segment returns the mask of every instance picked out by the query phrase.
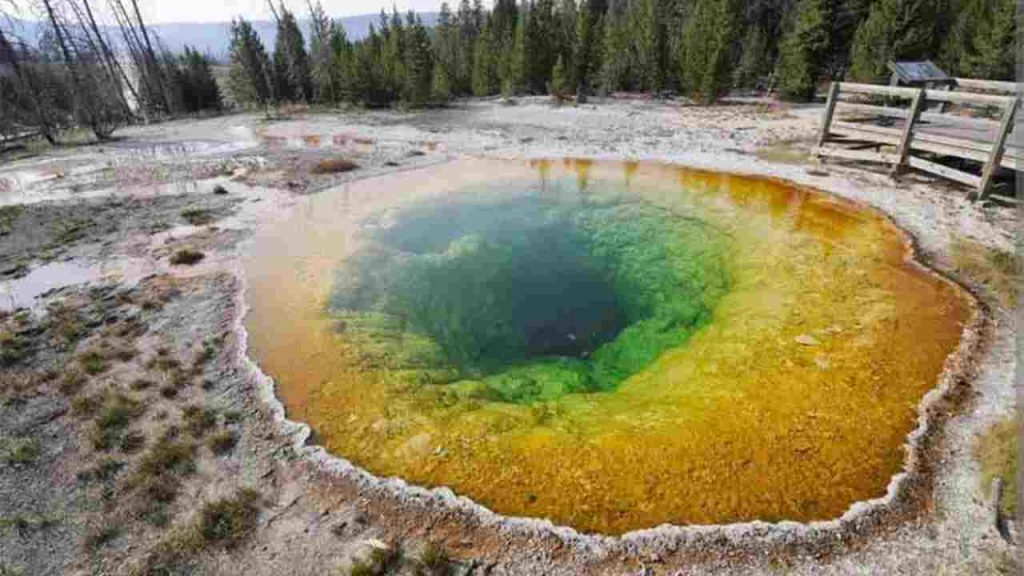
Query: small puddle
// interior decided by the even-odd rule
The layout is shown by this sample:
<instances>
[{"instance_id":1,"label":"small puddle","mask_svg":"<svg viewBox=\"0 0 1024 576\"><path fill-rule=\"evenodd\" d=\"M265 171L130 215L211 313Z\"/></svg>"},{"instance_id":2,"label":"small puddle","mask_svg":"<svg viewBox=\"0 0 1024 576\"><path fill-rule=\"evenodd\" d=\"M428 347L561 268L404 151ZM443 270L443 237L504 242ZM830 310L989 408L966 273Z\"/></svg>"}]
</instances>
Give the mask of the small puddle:
<instances>
[{"instance_id":1,"label":"small puddle","mask_svg":"<svg viewBox=\"0 0 1024 576\"><path fill-rule=\"evenodd\" d=\"M148 267L144 260L129 258L99 265L74 261L52 262L33 269L25 276L11 280L0 280L0 311L9 311L33 306L37 298L53 290L103 280L115 280L128 281L137 280L145 275Z\"/></svg>"}]
</instances>

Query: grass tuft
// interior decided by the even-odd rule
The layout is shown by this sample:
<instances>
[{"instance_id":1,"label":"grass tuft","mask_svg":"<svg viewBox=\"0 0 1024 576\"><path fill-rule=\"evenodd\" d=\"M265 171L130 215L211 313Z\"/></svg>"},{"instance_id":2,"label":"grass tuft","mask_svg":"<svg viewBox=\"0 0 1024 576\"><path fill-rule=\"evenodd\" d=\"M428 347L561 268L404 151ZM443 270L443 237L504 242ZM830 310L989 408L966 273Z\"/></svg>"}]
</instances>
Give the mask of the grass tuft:
<instances>
[{"instance_id":1,"label":"grass tuft","mask_svg":"<svg viewBox=\"0 0 1024 576\"><path fill-rule=\"evenodd\" d=\"M417 575L428 576L447 576L452 571L447 556L441 547L434 543L428 543L420 553L418 565L416 571Z\"/></svg>"},{"instance_id":2,"label":"grass tuft","mask_svg":"<svg viewBox=\"0 0 1024 576\"><path fill-rule=\"evenodd\" d=\"M40 450L37 440L30 438L21 438L5 442L6 446L0 443L0 447L4 447L2 460L7 464L13 466L26 466L30 465L36 461L40 454Z\"/></svg>"},{"instance_id":3,"label":"grass tuft","mask_svg":"<svg viewBox=\"0 0 1024 576\"><path fill-rule=\"evenodd\" d=\"M238 440L238 435L234 431L228 430L223 430L210 438L207 443L208 447L214 454L219 456L227 454L231 452L237 444Z\"/></svg>"},{"instance_id":4,"label":"grass tuft","mask_svg":"<svg viewBox=\"0 0 1024 576\"><path fill-rule=\"evenodd\" d=\"M950 246L950 254L955 267L958 272L988 287L1002 304L1008 308L1012 308L1016 305L1018 297L1017 290L1023 280L1021 266L1015 254L985 246L977 242L964 239L955 239Z\"/></svg>"},{"instance_id":5,"label":"grass tuft","mask_svg":"<svg viewBox=\"0 0 1024 576\"><path fill-rule=\"evenodd\" d=\"M87 375L97 375L109 370L109 365L105 357L97 351L88 351L78 357L78 363Z\"/></svg>"},{"instance_id":6,"label":"grass tuft","mask_svg":"<svg viewBox=\"0 0 1024 576\"><path fill-rule=\"evenodd\" d=\"M350 576L381 576L387 574L397 567L401 560L402 556L401 551L396 547L388 546L386 547L375 547L371 550L368 558L363 561L355 562L350 569Z\"/></svg>"},{"instance_id":7,"label":"grass tuft","mask_svg":"<svg viewBox=\"0 0 1024 576\"><path fill-rule=\"evenodd\" d=\"M204 506L200 513L199 529L203 539L206 543L230 548L236 546L257 528L262 496L258 491L246 488L238 491L234 496L209 503Z\"/></svg>"},{"instance_id":8,"label":"grass tuft","mask_svg":"<svg viewBox=\"0 0 1024 576\"><path fill-rule=\"evenodd\" d=\"M191 209L187 209L181 212L181 216L191 225L196 226L200 226L209 224L216 220L214 215L210 210L204 209L193 208Z\"/></svg>"},{"instance_id":9,"label":"grass tuft","mask_svg":"<svg viewBox=\"0 0 1024 576\"><path fill-rule=\"evenodd\" d=\"M1021 421L1017 418L1009 418L994 425L977 440L975 454L981 466L982 493L988 494L993 480L998 477L1004 481L1004 487L1000 507L1005 515L1013 518L1017 507L1017 475L1019 456Z\"/></svg>"},{"instance_id":10,"label":"grass tuft","mask_svg":"<svg viewBox=\"0 0 1024 576\"><path fill-rule=\"evenodd\" d=\"M171 256L170 261L171 265L186 265L190 266L196 264L205 258L205 254L199 251L188 249L180 249Z\"/></svg>"},{"instance_id":11,"label":"grass tuft","mask_svg":"<svg viewBox=\"0 0 1024 576\"><path fill-rule=\"evenodd\" d=\"M123 530L120 526L114 525L106 525L98 527L87 535L84 543L88 550L94 552L106 546L118 538L122 534Z\"/></svg>"},{"instance_id":12,"label":"grass tuft","mask_svg":"<svg viewBox=\"0 0 1024 576\"><path fill-rule=\"evenodd\" d=\"M200 438L216 426L217 422L217 412L211 409L191 405L184 408L184 420L186 429L193 437Z\"/></svg>"},{"instance_id":13,"label":"grass tuft","mask_svg":"<svg viewBox=\"0 0 1024 576\"><path fill-rule=\"evenodd\" d=\"M358 168L357 164L347 159L341 158L319 161L310 171L314 174L333 174L349 172Z\"/></svg>"}]
</instances>

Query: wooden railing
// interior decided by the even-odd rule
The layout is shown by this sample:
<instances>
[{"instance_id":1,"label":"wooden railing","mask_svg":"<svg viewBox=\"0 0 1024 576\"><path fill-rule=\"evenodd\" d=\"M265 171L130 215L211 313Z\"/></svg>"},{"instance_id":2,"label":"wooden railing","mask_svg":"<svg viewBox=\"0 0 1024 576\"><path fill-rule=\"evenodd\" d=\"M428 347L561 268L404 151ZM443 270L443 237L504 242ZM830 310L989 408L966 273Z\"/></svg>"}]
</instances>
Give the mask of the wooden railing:
<instances>
[{"instance_id":1,"label":"wooden railing","mask_svg":"<svg viewBox=\"0 0 1024 576\"><path fill-rule=\"evenodd\" d=\"M814 154L821 158L832 157L891 165L895 176L910 168L925 171L969 186L978 199L984 199L991 193L996 172L1000 167L1018 170L1024 167L1024 148L1011 142L1010 137L1021 102L1021 84L965 79L957 79L958 89L992 92L952 91L836 82L831 85ZM980 170L938 163L934 157L968 160L980 166ZM949 104L957 105L955 111L950 111Z\"/></svg>"}]
</instances>

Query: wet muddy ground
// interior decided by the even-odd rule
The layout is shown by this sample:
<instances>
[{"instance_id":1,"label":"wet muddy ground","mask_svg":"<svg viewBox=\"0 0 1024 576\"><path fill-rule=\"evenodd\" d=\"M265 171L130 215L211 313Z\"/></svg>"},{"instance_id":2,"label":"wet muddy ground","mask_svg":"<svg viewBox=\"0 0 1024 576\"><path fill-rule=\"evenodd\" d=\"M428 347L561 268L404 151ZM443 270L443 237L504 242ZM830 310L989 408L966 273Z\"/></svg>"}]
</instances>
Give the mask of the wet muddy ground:
<instances>
[{"instance_id":1,"label":"wet muddy ground","mask_svg":"<svg viewBox=\"0 0 1024 576\"><path fill-rule=\"evenodd\" d=\"M815 130L819 110L755 103L701 109L649 102L600 102L592 106L555 108L542 99L507 105L495 100L463 102L446 111L327 114L295 112L288 116L239 115L124 129L115 143L51 150L0 165L0 574L343 574L364 569L409 574L972 574L1015 573L1012 547L998 529L972 450L978 434L1014 411L1014 318L993 284L958 267L950 246L967 242L981 250L1011 253L1019 219L1012 209L966 202L962 189L914 175L897 184L886 177L848 166L818 165L802 155ZM285 423L265 380L244 355L244 274L238 258L255 231L315 193L354 181L469 156L512 158L581 157L662 161L794 180L879 208L915 237L923 259L974 291L988 311L976 351L955 396L938 407L946 414L929 443L929 477L914 505L877 521L852 515L838 532L834 526L759 523L695 529L664 528L614 538L588 537L540 523L506 520L482 513L469 502L369 478L341 462L320 460L302 428Z\"/></svg>"}]
</instances>

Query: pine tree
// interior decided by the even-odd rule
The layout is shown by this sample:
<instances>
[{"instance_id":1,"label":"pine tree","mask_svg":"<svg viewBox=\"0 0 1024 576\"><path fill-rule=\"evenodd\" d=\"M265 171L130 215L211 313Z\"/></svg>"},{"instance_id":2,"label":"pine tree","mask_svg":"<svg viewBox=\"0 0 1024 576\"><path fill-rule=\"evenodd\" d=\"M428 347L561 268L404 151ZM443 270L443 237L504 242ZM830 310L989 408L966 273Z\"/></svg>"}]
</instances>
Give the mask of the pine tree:
<instances>
[{"instance_id":1,"label":"pine tree","mask_svg":"<svg viewBox=\"0 0 1024 576\"><path fill-rule=\"evenodd\" d=\"M410 11L407 16L405 31L405 66L404 83L402 100L409 106L419 106L430 100L433 80L433 62L432 49L429 36L419 17Z\"/></svg>"},{"instance_id":2,"label":"pine tree","mask_svg":"<svg viewBox=\"0 0 1024 576\"><path fill-rule=\"evenodd\" d=\"M523 77L526 70L526 27L519 23L515 31L515 38L512 42L509 58L508 72L506 77L502 79L502 94L506 97L510 97L522 89Z\"/></svg>"},{"instance_id":3,"label":"pine tree","mask_svg":"<svg viewBox=\"0 0 1024 576\"><path fill-rule=\"evenodd\" d=\"M499 88L499 79L497 73L496 50L493 46L497 43L492 39L492 32L489 25L485 25L477 39L474 45L474 51L472 81L472 91L475 96L481 97L496 94Z\"/></svg>"},{"instance_id":4,"label":"pine tree","mask_svg":"<svg viewBox=\"0 0 1024 576\"><path fill-rule=\"evenodd\" d=\"M575 89L578 103L584 103L591 90L592 84L592 78L601 68L603 20L599 7L592 2L588 2L577 18L577 28L575 36L575 46L573 51L575 59L573 73Z\"/></svg>"},{"instance_id":5,"label":"pine tree","mask_svg":"<svg viewBox=\"0 0 1024 576\"><path fill-rule=\"evenodd\" d=\"M232 39L230 49L230 65L228 85L235 102L241 105L265 104L271 100L270 69L269 59L260 38L248 22L242 18L232 23L231 30Z\"/></svg>"},{"instance_id":6,"label":"pine tree","mask_svg":"<svg viewBox=\"0 0 1024 576\"><path fill-rule=\"evenodd\" d=\"M357 99L354 83L354 57L352 53L352 46L345 35L345 29L340 26L334 26L331 31L331 61L328 74L330 84L333 88L334 96L333 102L350 101L356 101Z\"/></svg>"},{"instance_id":7,"label":"pine tree","mask_svg":"<svg viewBox=\"0 0 1024 576\"><path fill-rule=\"evenodd\" d=\"M599 75L599 79L601 90L606 93L632 88L630 81L630 38L628 21L624 15L619 14L614 11L610 11L605 24L604 34L601 45L602 55L602 63Z\"/></svg>"},{"instance_id":8,"label":"pine tree","mask_svg":"<svg viewBox=\"0 0 1024 576\"><path fill-rule=\"evenodd\" d=\"M559 55L555 65L552 70L551 75L550 87L549 92L556 100L562 100L566 98L570 92L570 81L563 56Z\"/></svg>"},{"instance_id":9,"label":"pine tree","mask_svg":"<svg viewBox=\"0 0 1024 576\"><path fill-rule=\"evenodd\" d=\"M806 101L813 97L818 80L821 76L823 63L827 57L830 48L831 16L829 0L800 0L796 10L796 20L782 41L779 66L779 90L783 98L791 100Z\"/></svg>"},{"instance_id":10,"label":"pine tree","mask_svg":"<svg viewBox=\"0 0 1024 576\"><path fill-rule=\"evenodd\" d=\"M917 60L927 58L932 50L935 19L935 0L878 0L872 6L868 17L856 32L851 52L850 76L857 81L873 83L883 83L889 75L888 62L900 60Z\"/></svg>"},{"instance_id":11,"label":"pine tree","mask_svg":"<svg viewBox=\"0 0 1024 576\"><path fill-rule=\"evenodd\" d=\"M222 101L220 91L210 65L209 58L188 46L186 46L175 69L175 76L178 87L177 91L180 105L185 112L218 111L222 109Z\"/></svg>"},{"instance_id":12,"label":"pine tree","mask_svg":"<svg viewBox=\"0 0 1024 576\"><path fill-rule=\"evenodd\" d=\"M668 71L668 45L666 19L664 11L664 3L657 0L636 0L630 3L629 13L632 42L633 40L634 88L656 92L667 89ZM707 0L696 0L701 3Z\"/></svg>"},{"instance_id":13,"label":"pine tree","mask_svg":"<svg viewBox=\"0 0 1024 576\"><path fill-rule=\"evenodd\" d=\"M443 104L451 100L452 96L452 92L450 82L451 75L444 64L438 62L434 67L433 75L430 92L430 97L433 103L438 104Z\"/></svg>"},{"instance_id":14,"label":"pine tree","mask_svg":"<svg viewBox=\"0 0 1024 576\"><path fill-rule=\"evenodd\" d=\"M442 4L435 30L433 45L435 68L441 68L446 76L443 83L447 88L448 95L445 100L450 98L453 87L457 84L456 73L459 63L459 29L455 18L447 2ZM438 74L435 70L434 77Z\"/></svg>"},{"instance_id":15,"label":"pine tree","mask_svg":"<svg viewBox=\"0 0 1024 576\"><path fill-rule=\"evenodd\" d=\"M1017 27L1014 0L967 0L962 8L960 15L951 29L943 49L943 62L956 75L979 78L1002 80L1014 80Z\"/></svg>"},{"instance_id":16,"label":"pine tree","mask_svg":"<svg viewBox=\"0 0 1024 576\"><path fill-rule=\"evenodd\" d=\"M733 76L733 85L738 88L750 89L758 87L759 81L765 76L769 74L772 68L772 63L768 43L768 35L764 28L757 24L749 26L742 44L742 54Z\"/></svg>"},{"instance_id":17,"label":"pine tree","mask_svg":"<svg viewBox=\"0 0 1024 576\"><path fill-rule=\"evenodd\" d=\"M735 25L737 18L737 10L733 0L696 0L694 11L683 28L679 51L680 76L684 89L693 97L705 103L712 103L729 88L729 65L735 37Z\"/></svg>"},{"instance_id":18,"label":"pine tree","mask_svg":"<svg viewBox=\"0 0 1024 576\"><path fill-rule=\"evenodd\" d=\"M273 61L274 78L277 98L280 101L297 101L310 102L313 97L312 83L308 56L305 49L303 36L294 15L281 3L279 10L279 16Z\"/></svg>"},{"instance_id":19,"label":"pine tree","mask_svg":"<svg viewBox=\"0 0 1024 576\"><path fill-rule=\"evenodd\" d=\"M313 89L312 94L313 100L320 103L331 104L337 103L340 99L341 88L337 81L341 79L335 75L332 64L334 55L332 43L335 32L335 25L325 13L319 1L314 5L310 2L310 48L309 55L310 75Z\"/></svg>"}]
</instances>

